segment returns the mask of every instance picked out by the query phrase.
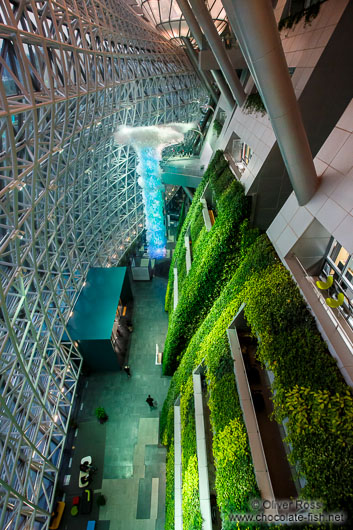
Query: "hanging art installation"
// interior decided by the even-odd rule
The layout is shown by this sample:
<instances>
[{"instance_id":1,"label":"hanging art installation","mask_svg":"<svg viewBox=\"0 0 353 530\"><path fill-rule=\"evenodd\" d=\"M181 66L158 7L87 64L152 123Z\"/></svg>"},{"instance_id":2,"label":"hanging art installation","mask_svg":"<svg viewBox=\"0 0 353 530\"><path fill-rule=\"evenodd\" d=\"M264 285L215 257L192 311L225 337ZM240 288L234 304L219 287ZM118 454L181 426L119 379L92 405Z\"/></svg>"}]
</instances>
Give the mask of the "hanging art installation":
<instances>
[{"instance_id":1,"label":"hanging art installation","mask_svg":"<svg viewBox=\"0 0 353 530\"><path fill-rule=\"evenodd\" d=\"M160 259L166 256L166 235L163 194L164 185L162 184L160 162L162 158L162 151L166 146L181 143L184 138L184 134L195 126L193 123L173 123L166 125L160 125L137 127L120 126L115 135L115 139L117 143L127 145L132 145L136 152L139 162L135 170L139 176L138 182L142 189L143 198L146 223L146 234L148 246L148 253L151 258Z\"/></svg>"}]
</instances>

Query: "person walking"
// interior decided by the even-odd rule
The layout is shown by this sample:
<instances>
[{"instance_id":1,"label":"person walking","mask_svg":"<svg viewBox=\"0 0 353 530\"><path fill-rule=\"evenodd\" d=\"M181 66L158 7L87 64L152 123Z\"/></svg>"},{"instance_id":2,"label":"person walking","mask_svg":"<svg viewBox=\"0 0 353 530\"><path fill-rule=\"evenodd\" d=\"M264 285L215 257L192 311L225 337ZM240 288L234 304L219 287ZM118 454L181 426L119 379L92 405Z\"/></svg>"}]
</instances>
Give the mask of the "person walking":
<instances>
[{"instance_id":1,"label":"person walking","mask_svg":"<svg viewBox=\"0 0 353 530\"><path fill-rule=\"evenodd\" d=\"M150 407L151 411L154 407L154 401L153 399L149 394L146 400L146 401Z\"/></svg>"},{"instance_id":2,"label":"person walking","mask_svg":"<svg viewBox=\"0 0 353 530\"><path fill-rule=\"evenodd\" d=\"M128 365L125 365L124 368L124 370L128 377L129 378L131 377L131 373L130 368Z\"/></svg>"}]
</instances>

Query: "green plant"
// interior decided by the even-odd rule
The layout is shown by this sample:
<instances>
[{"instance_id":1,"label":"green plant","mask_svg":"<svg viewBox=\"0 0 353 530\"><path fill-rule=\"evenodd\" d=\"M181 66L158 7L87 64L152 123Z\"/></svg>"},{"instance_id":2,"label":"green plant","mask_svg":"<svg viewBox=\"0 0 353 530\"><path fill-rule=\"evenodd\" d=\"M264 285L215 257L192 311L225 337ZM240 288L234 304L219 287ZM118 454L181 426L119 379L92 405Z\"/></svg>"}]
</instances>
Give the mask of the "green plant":
<instances>
[{"instance_id":1,"label":"green plant","mask_svg":"<svg viewBox=\"0 0 353 530\"><path fill-rule=\"evenodd\" d=\"M172 442L169 447L167 458L166 467L166 499L165 503L166 507L165 526L165 530L174 530L174 445Z\"/></svg>"},{"instance_id":2,"label":"green plant","mask_svg":"<svg viewBox=\"0 0 353 530\"><path fill-rule=\"evenodd\" d=\"M199 200L199 204L196 207L195 216L193 221L190 227L190 233L192 244L194 245L201 231L204 226L203 211L203 206L201 202Z\"/></svg>"},{"instance_id":3,"label":"green plant","mask_svg":"<svg viewBox=\"0 0 353 530\"><path fill-rule=\"evenodd\" d=\"M173 441L173 406L177 395L181 396L184 436L183 447L184 457L183 466L188 466L195 454L194 447L195 439L194 422L191 416L193 400L191 395L190 378L193 370L202 362L205 367L209 398L208 403L213 434L213 452L215 457L217 501L221 511L223 528L233 528L230 513L248 511L249 500L258 495L251 458L247 444L226 333L227 328L242 304L246 303L244 312L252 333L258 340L257 358L274 373L274 415L279 422L285 419L288 430L288 442L292 448L291 461L307 482L301 494L307 498L320 498L324 503L325 509L346 511L349 515L353 500L352 427L353 398L318 332L314 320L290 275L280 262L266 236L250 230L246 218L239 226L238 251L229 262L230 280L222 284L219 296L214 301L208 313L194 330L173 377L161 416L161 440L168 445ZM193 266L205 267L206 263L194 261ZM219 202L221 214L224 193L220 195Z\"/></svg>"},{"instance_id":4,"label":"green plant","mask_svg":"<svg viewBox=\"0 0 353 530\"><path fill-rule=\"evenodd\" d=\"M242 185L235 179L221 153L212 162L206 173L216 197L218 214L214 225L210 232L201 231L191 270L187 277L183 276L182 290L179 291L179 300L175 311L170 316L168 332L164 349L163 368L165 374L172 374L177 366L188 342L206 315L224 285L230 278L233 273L236 256L247 241L240 229L241 224L247 216L249 211L249 203L245 196ZM193 210L193 215L186 219L191 225L191 232L195 234L193 226L198 220L199 208L198 203ZM184 251L178 240L175 259L183 259ZM183 228L180 235L182 238L188 227ZM169 277L170 286L168 294L170 301L170 293L172 277Z\"/></svg>"},{"instance_id":5,"label":"green plant","mask_svg":"<svg viewBox=\"0 0 353 530\"><path fill-rule=\"evenodd\" d=\"M168 284L165 303L165 310L169 312L170 316L173 312L173 293L174 271L174 267L181 253L184 246L184 237L189 226L197 214L197 208L200 203L201 196L208 182L209 176L208 169L205 173L202 181L195 192L193 200L180 231L177 241L175 250L174 251L169 271ZM218 160L221 152L217 152L213 160Z\"/></svg>"},{"instance_id":6,"label":"green plant","mask_svg":"<svg viewBox=\"0 0 353 530\"><path fill-rule=\"evenodd\" d=\"M260 94L258 93L254 93L249 95L248 95L244 108L245 113L249 114L254 113L260 113L263 117L267 112L267 111L265 107Z\"/></svg>"},{"instance_id":7,"label":"green plant","mask_svg":"<svg viewBox=\"0 0 353 530\"><path fill-rule=\"evenodd\" d=\"M181 425L182 466L183 499L182 503L183 509L183 527L191 530L202 527L202 520L200 510L199 492L198 485L199 481L196 451L196 434L194 404L193 383L192 375L190 375L185 385L183 385L183 390L180 401Z\"/></svg>"},{"instance_id":8,"label":"green plant","mask_svg":"<svg viewBox=\"0 0 353 530\"><path fill-rule=\"evenodd\" d=\"M185 244L181 251L177 262L177 266L178 288L178 292L181 292L183 287L184 282L186 277L186 249Z\"/></svg>"},{"instance_id":9,"label":"green plant","mask_svg":"<svg viewBox=\"0 0 353 530\"><path fill-rule=\"evenodd\" d=\"M353 419L353 398L351 393L347 388L342 394L332 393L327 390L320 390L314 391L309 388L295 385L276 406L275 413L279 422L288 417L287 428L288 432L287 441L293 448L290 458L292 463L297 463L299 473L306 478L306 484L302 493L309 498L325 499L327 509L335 510L340 509L347 512L348 516L353 516L353 484L352 469L353 433L352 429Z\"/></svg>"},{"instance_id":10,"label":"green plant","mask_svg":"<svg viewBox=\"0 0 353 530\"><path fill-rule=\"evenodd\" d=\"M217 472L216 476L217 502L224 516L225 521L229 522L228 515L233 512L249 511L249 498L258 496L258 489L256 483L255 474L252 466L250 452L246 430L242 419L234 418L223 430L218 432L214 440L213 449Z\"/></svg>"},{"instance_id":11,"label":"green plant","mask_svg":"<svg viewBox=\"0 0 353 530\"><path fill-rule=\"evenodd\" d=\"M196 455L193 455L189 460L188 466L183 476L182 497L183 521L183 528L186 530L202 530L202 518L200 510L199 486L197 459Z\"/></svg>"},{"instance_id":12,"label":"green plant","mask_svg":"<svg viewBox=\"0 0 353 530\"><path fill-rule=\"evenodd\" d=\"M279 21L278 26L279 32L284 28L290 29L304 18L304 28L308 24L310 25L312 21L316 18L319 13L321 6L326 0L319 0L308 7L290 15L284 18Z\"/></svg>"},{"instance_id":13,"label":"green plant","mask_svg":"<svg viewBox=\"0 0 353 530\"><path fill-rule=\"evenodd\" d=\"M95 410L95 414L99 421L102 423L108 420L108 416L104 408L105 407L97 407Z\"/></svg>"},{"instance_id":14,"label":"green plant","mask_svg":"<svg viewBox=\"0 0 353 530\"><path fill-rule=\"evenodd\" d=\"M98 506L102 506L106 505L106 497L104 495L100 494L97 498L97 500L96 501Z\"/></svg>"},{"instance_id":15,"label":"green plant","mask_svg":"<svg viewBox=\"0 0 353 530\"><path fill-rule=\"evenodd\" d=\"M201 228L199 203L192 204L181 232L182 239L189 228L193 239L193 261L190 273L183 280L177 308L169 317L169 328L164 352L165 372L175 370L161 414L160 424L162 441L172 450L174 431L174 405L176 398L180 396L182 430L182 458L187 528L200 528L194 409L191 372L201 363L205 367L216 473L217 502L221 512L223 529L233 528L230 514L241 511L248 512L250 499L259 495L236 387L226 330L241 306L245 304L244 315L251 332L258 342L257 359L274 374L274 417L279 421L287 420L288 442L292 448L291 462L306 481L302 494L308 498L321 498L326 509L350 512L353 504L352 422L353 398L317 329L315 322L288 271L283 267L267 237L249 226L249 208L241 186L233 177L222 154L218 152L206 172L202 186L209 182L217 207L217 219L210 233ZM176 258L183 255L183 241L177 240Z\"/></svg>"},{"instance_id":16,"label":"green plant","mask_svg":"<svg viewBox=\"0 0 353 530\"><path fill-rule=\"evenodd\" d=\"M213 123L213 129L217 136L219 136L222 130L223 126L223 125L219 120L215 119Z\"/></svg>"}]
</instances>

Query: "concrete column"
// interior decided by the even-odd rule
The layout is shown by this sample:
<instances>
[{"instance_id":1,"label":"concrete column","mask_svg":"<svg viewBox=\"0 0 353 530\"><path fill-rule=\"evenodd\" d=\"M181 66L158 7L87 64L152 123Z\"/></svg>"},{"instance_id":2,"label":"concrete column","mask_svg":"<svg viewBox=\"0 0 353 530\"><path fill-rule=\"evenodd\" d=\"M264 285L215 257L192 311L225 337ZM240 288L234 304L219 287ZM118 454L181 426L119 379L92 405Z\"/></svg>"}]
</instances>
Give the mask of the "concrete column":
<instances>
[{"instance_id":1,"label":"concrete column","mask_svg":"<svg viewBox=\"0 0 353 530\"><path fill-rule=\"evenodd\" d=\"M215 103L218 101L218 97L214 97L216 93L213 88L209 79L210 73L207 71L202 70L199 66L197 54L190 41L188 37L181 37L185 45L188 56L194 67L196 71L199 75L206 87ZM231 109L233 109L235 105L235 102L231 92L220 71L212 70L211 73L220 91L223 95Z\"/></svg>"},{"instance_id":2,"label":"concrete column","mask_svg":"<svg viewBox=\"0 0 353 530\"><path fill-rule=\"evenodd\" d=\"M211 16L203 0L189 0L194 14L203 32L218 63L234 97L239 106L242 106L245 101L245 92L235 71L230 61L216 29Z\"/></svg>"},{"instance_id":3,"label":"concrete column","mask_svg":"<svg viewBox=\"0 0 353 530\"><path fill-rule=\"evenodd\" d=\"M187 54L196 72L205 86L211 97L216 104L219 99L206 74L206 73L199 68L197 55L190 41L187 37L181 37L181 38L185 45Z\"/></svg>"},{"instance_id":4,"label":"concrete column","mask_svg":"<svg viewBox=\"0 0 353 530\"><path fill-rule=\"evenodd\" d=\"M177 2L189 27L190 31L198 46L199 50L202 50L203 46L202 39L202 32L193 12L187 0L177 0ZM209 77L209 72L204 71L199 65L198 58L194 49L189 39L185 37L181 37L186 47L188 55L194 67L198 72L216 104L218 98L215 99L210 91L213 90ZM232 109L234 108L235 103L232 95L222 75L217 71L212 71L213 77L220 91ZM194 58L191 58L192 54Z\"/></svg>"},{"instance_id":5,"label":"concrete column","mask_svg":"<svg viewBox=\"0 0 353 530\"><path fill-rule=\"evenodd\" d=\"M226 82L220 70L211 70L211 73L213 77L216 82L219 89L230 107L231 110L233 110L236 104L232 94L227 83Z\"/></svg>"},{"instance_id":6,"label":"concrete column","mask_svg":"<svg viewBox=\"0 0 353 530\"><path fill-rule=\"evenodd\" d=\"M269 0L221 0L227 13L229 21L237 38L247 63L269 115L286 168L299 204L303 206L309 201L314 194L317 187L318 181L306 133L290 77L271 3Z\"/></svg>"},{"instance_id":7,"label":"concrete column","mask_svg":"<svg viewBox=\"0 0 353 530\"><path fill-rule=\"evenodd\" d=\"M177 0L177 3L188 25L192 35L196 42L200 51L202 48L202 33L200 27L190 6L187 0Z\"/></svg>"}]
</instances>

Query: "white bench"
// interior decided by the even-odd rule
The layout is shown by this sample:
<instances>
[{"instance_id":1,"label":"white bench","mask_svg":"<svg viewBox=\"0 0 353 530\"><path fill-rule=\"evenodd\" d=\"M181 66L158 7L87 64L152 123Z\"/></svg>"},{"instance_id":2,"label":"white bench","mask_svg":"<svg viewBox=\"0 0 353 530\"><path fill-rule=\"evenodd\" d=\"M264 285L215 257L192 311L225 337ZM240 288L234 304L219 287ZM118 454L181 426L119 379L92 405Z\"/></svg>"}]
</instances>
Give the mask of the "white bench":
<instances>
[{"instance_id":1,"label":"white bench","mask_svg":"<svg viewBox=\"0 0 353 530\"><path fill-rule=\"evenodd\" d=\"M155 364L157 365L161 365L162 363L162 359L163 353L161 352L159 352L159 347L157 343L156 345L156 353Z\"/></svg>"},{"instance_id":2,"label":"white bench","mask_svg":"<svg viewBox=\"0 0 353 530\"><path fill-rule=\"evenodd\" d=\"M88 472L84 472L80 470L79 475L79 487L82 488L86 487L88 486L89 474ZM87 464L91 465L92 463L92 458L91 456L87 456L81 459L81 464Z\"/></svg>"}]
</instances>

